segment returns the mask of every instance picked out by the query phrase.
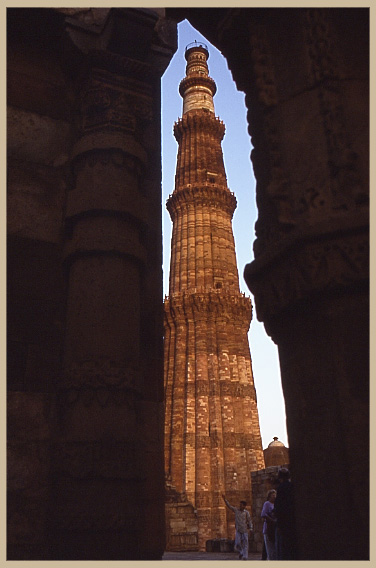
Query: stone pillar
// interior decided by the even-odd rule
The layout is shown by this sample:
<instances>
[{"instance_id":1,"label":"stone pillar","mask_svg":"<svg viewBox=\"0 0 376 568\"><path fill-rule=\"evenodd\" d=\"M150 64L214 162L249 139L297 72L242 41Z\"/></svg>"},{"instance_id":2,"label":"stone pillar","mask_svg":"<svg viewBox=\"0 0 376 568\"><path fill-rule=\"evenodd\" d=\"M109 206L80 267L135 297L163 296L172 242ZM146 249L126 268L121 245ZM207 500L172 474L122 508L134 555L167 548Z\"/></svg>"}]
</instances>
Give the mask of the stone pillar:
<instances>
[{"instance_id":1,"label":"stone pillar","mask_svg":"<svg viewBox=\"0 0 376 568\"><path fill-rule=\"evenodd\" d=\"M245 268L245 278L255 297L258 316L278 346L297 503L301 503L310 488L306 511L297 506L298 554L302 560L365 560L368 556L368 462L368 359L368 194L367 141L367 36L363 21L365 13L344 11L338 15L326 10L303 10L289 20L289 25L299 30L303 41L299 48L293 40L277 53L272 41L273 26L265 33L261 26L254 35L254 61L265 66L263 75L270 78L263 84L259 70L259 104L263 109L262 136L255 117L256 107L249 113L251 128L256 133L253 160L258 179L259 216L254 261ZM281 61L293 61L292 52L298 50L301 60L290 65L293 81L291 85L280 86L284 68ZM348 523L349 518L357 519L356 523ZM333 510L329 502L339 504ZM351 57L342 57L351 50Z\"/></svg>"},{"instance_id":2,"label":"stone pillar","mask_svg":"<svg viewBox=\"0 0 376 568\"><path fill-rule=\"evenodd\" d=\"M246 78L239 66L239 47L229 55L239 87L245 90L253 146L252 159L257 180L257 202L259 210L254 247L255 260L245 268L246 281L255 297L258 318L278 345L296 498L297 503L306 502L306 507L297 507L298 553L302 560L368 559L368 432L369 426L368 395L369 355L368 328L369 309L368 298L368 48L367 12L363 10L293 10L278 12L256 12L254 20L246 25L252 75ZM287 29L282 42L275 41L278 34Z\"/></svg>"},{"instance_id":3,"label":"stone pillar","mask_svg":"<svg viewBox=\"0 0 376 568\"><path fill-rule=\"evenodd\" d=\"M155 44L158 17L153 11L119 10L111 24L113 33L110 38L103 32L101 39L95 41L81 21L67 22L67 32L70 42L79 53L74 62L68 61L73 93L76 98L78 137L72 153L72 177L66 212L64 254L68 285L64 369L58 388L58 419L55 474L56 491L55 542L57 560L101 560L160 559L164 551L163 386L161 242L160 147L160 77L172 53Z\"/></svg>"},{"instance_id":4,"label":"stone pillar","mask_svg":"<svg viewBox=\"0 0 376 568\"><path fill-rule=\"evenodd\" d=\"M61 350L63 338L65 289L61 261L61 238L66 189L65 171L72 135L65 89L64 75L60 67L58 49L45 49L53 37L58 37L62 19L51 10L44 10L44 19L39 9L8 8L7 13L7 240L7 340L7 388L6 428L7 443L6 560L11 561L36 560L50 560L52 555L50 533L52 493L51 482L51 452L56 408L55 399L55 381L61 367Z\"/></svg>"}]
</instances>

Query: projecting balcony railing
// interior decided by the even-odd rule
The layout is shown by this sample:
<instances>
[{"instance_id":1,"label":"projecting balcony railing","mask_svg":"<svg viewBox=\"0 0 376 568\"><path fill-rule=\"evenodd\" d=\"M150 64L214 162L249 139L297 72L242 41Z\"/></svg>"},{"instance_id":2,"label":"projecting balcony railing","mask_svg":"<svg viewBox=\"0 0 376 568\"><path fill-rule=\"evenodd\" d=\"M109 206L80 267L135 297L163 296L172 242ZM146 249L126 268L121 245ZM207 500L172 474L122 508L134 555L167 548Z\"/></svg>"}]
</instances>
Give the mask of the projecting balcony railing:
<instances>
[{"instance_id":1,"label":"projecting balcony railing","mask_svg":"<svg viewBox=\"0 0 376 568\"><path fill-rule=\"evenodd\" d=\"M195 41L191 43L186 46L185 51L194 47L202 47L208 51L208 49L207 45L201 42L197 42L195 39Z\"/></svg>"}]
</instances>

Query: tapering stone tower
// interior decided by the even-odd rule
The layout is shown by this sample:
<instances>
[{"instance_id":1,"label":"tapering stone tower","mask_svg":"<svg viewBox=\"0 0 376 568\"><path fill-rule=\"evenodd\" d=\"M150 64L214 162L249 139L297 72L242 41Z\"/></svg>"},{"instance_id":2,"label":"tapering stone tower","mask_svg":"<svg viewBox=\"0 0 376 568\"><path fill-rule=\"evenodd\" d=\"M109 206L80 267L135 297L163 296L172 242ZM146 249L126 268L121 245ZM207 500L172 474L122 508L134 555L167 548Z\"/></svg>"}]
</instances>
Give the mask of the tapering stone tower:
<instances>
[{"instance_id":1,"label":"tapering stone tower","mask_svg":"<svg viewBox=\"0 0 376 568\"><path fill-rule=\"evenodd\" d=\"M265 467L247 334L252 316L251 301L240 292L232 225L232 219L237 200L227 186L221 143L225 130L224 123L215 116L213 98L217 86L208 73L207 61L209 54L206 45L196 42L187 46L185 56L187 61L186 76L180 83L179 91L183 99L183 115L174 126L174 133L179 145L174 192L166 202L173 224L169 296L165 301L165 384L166 402L165 435L165 459L166 477L178 494L191 503L197 512L198 534L198 548L203 549L208 538L234 538L234 515L227 515L221 494L225 492L230 502L237 504L241 498L251 502L250 472Z\"/></svg>"}]
</instances>

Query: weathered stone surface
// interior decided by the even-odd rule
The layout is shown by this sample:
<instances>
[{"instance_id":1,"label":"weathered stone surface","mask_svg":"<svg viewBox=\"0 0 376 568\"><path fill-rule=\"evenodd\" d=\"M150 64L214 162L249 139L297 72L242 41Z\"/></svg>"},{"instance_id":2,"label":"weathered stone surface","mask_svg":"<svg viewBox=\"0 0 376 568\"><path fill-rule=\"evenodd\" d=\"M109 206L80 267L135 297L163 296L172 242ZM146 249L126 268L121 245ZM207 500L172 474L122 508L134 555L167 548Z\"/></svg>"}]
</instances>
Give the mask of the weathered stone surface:
<instances>
[{"instance_id":1,"label":"weathered stone surface","mask_svg":"<svg viewBox=\"0 0 376 568\"><path fill-rule=\"evenodd\" d=\"M26 112L22 109L14 108L8 108L7 129L10 133L8 139L8 152L9 157L16 157L23 160L56 167L67 163L69 156L69 146L72 141L71 125L65 121L59 120L55 120L47 116L43 116L30 112Z\"/></svg>"},{"instance_id":2,"label":"weathered stone surface","mask_svg":"<svg viewBox=\"0 0 376 568\"><path fill-rule=\"evenodd\" d=\"M7 224L10 235L22 235L26 238L56 243L60 241L63 221L63 209L65 205L67 184L61 168L16 160L9 159L8 174Z\"/></svg>"}]
</instances>

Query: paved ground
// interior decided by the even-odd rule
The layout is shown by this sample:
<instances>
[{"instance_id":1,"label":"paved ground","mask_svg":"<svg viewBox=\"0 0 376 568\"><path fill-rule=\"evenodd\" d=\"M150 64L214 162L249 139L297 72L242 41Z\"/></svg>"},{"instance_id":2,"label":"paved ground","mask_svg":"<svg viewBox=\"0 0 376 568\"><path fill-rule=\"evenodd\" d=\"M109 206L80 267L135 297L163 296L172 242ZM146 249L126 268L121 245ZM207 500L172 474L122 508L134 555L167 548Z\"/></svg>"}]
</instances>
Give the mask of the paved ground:
<instances>
[{"instance_id":1,"label":"paved ground","mask_svg":"<svg viewBox=\"0 0 376 568\"><path fill-rule=\"evenodd\" d=\"M218 561L219 560L226 561L224 560L238 561L238 554L233 552L229 553L211 552L212 553L204 552L165 552L161 560L187 560L192 561L197 560L201 561L214 560ZM250 552L249 555L248 560L261 560L261 553L256 553Z\"/></svg>"}]
</instances>

